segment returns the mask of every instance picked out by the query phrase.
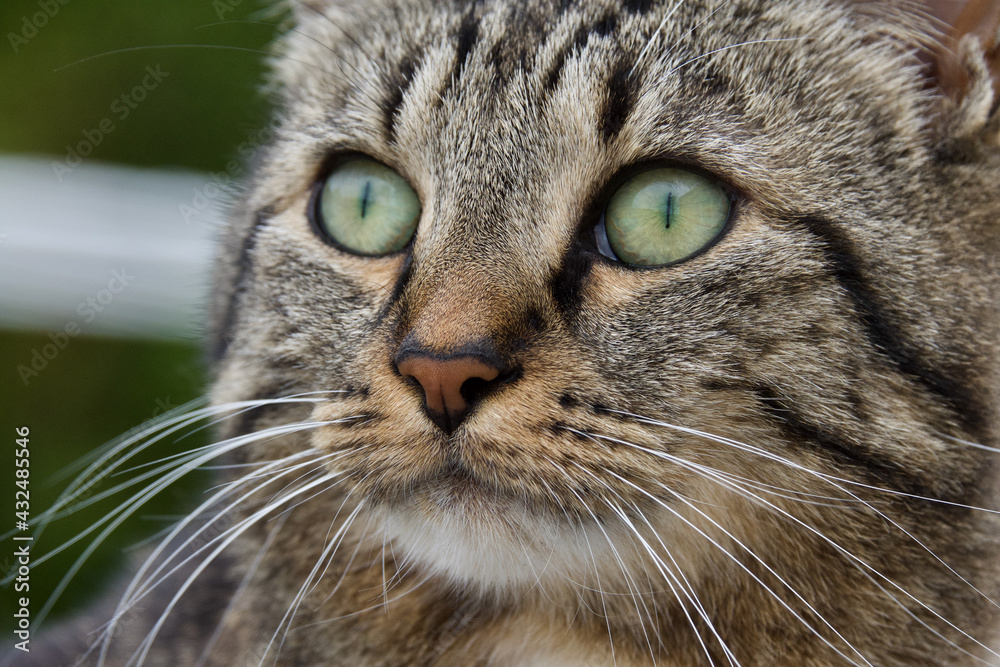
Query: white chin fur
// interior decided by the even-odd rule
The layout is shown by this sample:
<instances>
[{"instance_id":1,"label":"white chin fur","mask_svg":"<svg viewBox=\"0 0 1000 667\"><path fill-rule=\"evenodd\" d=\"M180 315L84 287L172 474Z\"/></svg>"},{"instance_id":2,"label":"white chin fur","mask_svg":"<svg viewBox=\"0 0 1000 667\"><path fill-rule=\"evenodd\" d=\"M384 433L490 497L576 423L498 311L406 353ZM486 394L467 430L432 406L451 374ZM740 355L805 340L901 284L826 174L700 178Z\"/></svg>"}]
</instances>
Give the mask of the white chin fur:
<instances>
[{"instance_id":1,"label":"white chin fur","mask_svg":"<svg viewBox=\"0 0 1000 667\"><path fill-rule=\"evenodd\" d=\"M574 526L543 518L528 512L523 506L510 502L483 504L473 501L467 503L415 508L395 508L381 512L387 537L392 540L394 552L398 558L403 553L406 561L415 562L464 586L475 585L484 593L509 593L539 585L545 590L546 584L566 586L570 580L580 583L591 579L596 567L602 569L610 561L615 563L615 556L601 527L591 523L584 526Z\"/></svg>"}]
</instances>

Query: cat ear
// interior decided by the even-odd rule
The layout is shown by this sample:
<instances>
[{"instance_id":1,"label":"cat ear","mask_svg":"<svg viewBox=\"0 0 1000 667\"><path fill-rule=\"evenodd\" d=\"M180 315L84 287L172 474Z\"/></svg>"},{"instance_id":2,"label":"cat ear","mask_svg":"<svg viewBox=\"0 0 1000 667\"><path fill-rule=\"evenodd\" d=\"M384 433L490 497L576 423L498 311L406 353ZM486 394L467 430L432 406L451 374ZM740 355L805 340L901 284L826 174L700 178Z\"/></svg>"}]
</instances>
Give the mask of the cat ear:
<instances>
[{"instance_id":1,"label":"cat ear","mask_svg":"<svg viewBox=\"0 0 1000 667\"><path fill-rule=\"evenodd\" d=\"M943 36L930 54L932 78L945 97L945 135L952 140L986 139L995 141L1000 133L1000 48L1000 0L923 0L927 11L944 25Z\"/></svg>"}]
</instances>

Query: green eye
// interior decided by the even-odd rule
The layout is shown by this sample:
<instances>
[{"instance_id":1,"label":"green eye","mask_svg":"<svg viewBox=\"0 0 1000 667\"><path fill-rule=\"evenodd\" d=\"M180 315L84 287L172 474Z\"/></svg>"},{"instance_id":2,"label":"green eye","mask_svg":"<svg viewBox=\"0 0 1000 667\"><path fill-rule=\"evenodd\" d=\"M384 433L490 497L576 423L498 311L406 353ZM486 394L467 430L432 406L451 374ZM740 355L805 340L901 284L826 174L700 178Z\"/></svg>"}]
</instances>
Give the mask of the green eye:
<instances>
[{"instance_id":1,"label":"green eye","mask_svg":"<svg viewBox=\"0 0 1000 667\"><path fill-rule=\"evenodd\" d=\"M420 202L416 194L403 178L384 165L369 158L357 157L343 162L330 174L322 187L315 213L317 226L337 244L347 250L356 254L373 256L390 254L402 250L414 235L421 210Z\"/></svg>"},{"instance_id":2,"label":"green eye","mask_svg":"<svg viewBox=\"0 0 1000 667\"><path fill-rule=\"evenodd\" d=\"M612 196L606 208L603 223L607 244L598 227L598 246L605 255L609 249L623 263L640 266L658 266L673 263L691 256L706 247L719 235L728 219L730 200L726 192L716 183L700 175L680 169L662 168L642 172L630 178Z\"/></svg>"}]
</instances>

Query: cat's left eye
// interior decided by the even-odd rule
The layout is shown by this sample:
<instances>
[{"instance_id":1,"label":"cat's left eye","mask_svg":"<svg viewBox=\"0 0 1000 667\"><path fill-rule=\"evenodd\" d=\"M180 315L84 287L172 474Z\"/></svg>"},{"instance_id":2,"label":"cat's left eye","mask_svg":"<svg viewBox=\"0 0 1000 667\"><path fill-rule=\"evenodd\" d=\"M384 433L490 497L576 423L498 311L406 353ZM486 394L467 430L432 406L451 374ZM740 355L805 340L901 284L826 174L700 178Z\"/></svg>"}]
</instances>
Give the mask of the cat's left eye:
<instances>
[{"instance_id":1,"label":"cat's left eye","mask_svg":"<svg viewBox=\"0 0 1000 667\"><path fill-rule=\"evenodd\" d=\"M342 162L334 168L323 184L312 212L313 223L321 235L348 252L369 256L379 256L397 252L405 248L414 235L421 210L419 198L407 182L397 173L381 163L366 157L355 157Z\"/></svg>"},{"instance_id":2,"label":"cat's left eye","mask_svg":"<svg viewBox=\"0 0 1000 667\"><path fill-rule=\"evenodd\" d=\"M719 183L692 171L675 168L658 168L640 172L624 182L610 198L601 221L595 230L595 241L599 251L604 255L630 265L648 267L672 264L698 254L720 236L729 218L730 198Z\"/></svg>"}]
</instances>

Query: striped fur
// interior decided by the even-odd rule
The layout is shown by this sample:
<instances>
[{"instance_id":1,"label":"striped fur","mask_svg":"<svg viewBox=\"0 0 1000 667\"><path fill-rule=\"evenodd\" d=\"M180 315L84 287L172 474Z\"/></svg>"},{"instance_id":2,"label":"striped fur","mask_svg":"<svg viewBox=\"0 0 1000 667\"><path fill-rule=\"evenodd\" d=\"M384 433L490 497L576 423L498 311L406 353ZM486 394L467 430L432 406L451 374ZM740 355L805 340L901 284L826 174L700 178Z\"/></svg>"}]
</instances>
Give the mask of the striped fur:
<instances>
[{"instance_id":1,"label":"striped fur","mask_svg":"<svg viewBox=\"0 0 1000 667\"><path fill-rule=\"evenodd\" d=\"M361 665L1000 665L1000 571L997 470L1000 147L989 60L994 44L954 39L937 48L931 21L916 4L851 0L370 0L295 3L296 28L285 37L273 67L281 88L280 129L233 219L219 263L215 326L216 404L333 390L328 400L256 410L221 425L220 438L310 419L325 425L233 452L236 462L265 462L306 450L337 457L322 470L342 472L345 481L266 521L250 526L171 612L145 664L192 664L217 626L220 632L206 664ZM663 268L632 269L595 254L584 240L621 175L646 163L683 165L717 177L734 193L734 218L718 243L689 261ZM310 197L333 156L366 153L399 171L422 199L417 237L403 253L380 258L353 256L324 243L307 224ZM412 335L435 350L492 348L511 372L482 396L462 426L449 436L424 414L420 389L400 376L391 360ZM113 641L108 664L123 664L149 627L137 620ZM256 570L229 610L229 593L203 601L211 585L234 590L256 558ZM943 52L968 78L961 90L944 85Z\"/></svg>"}]
</instances>

